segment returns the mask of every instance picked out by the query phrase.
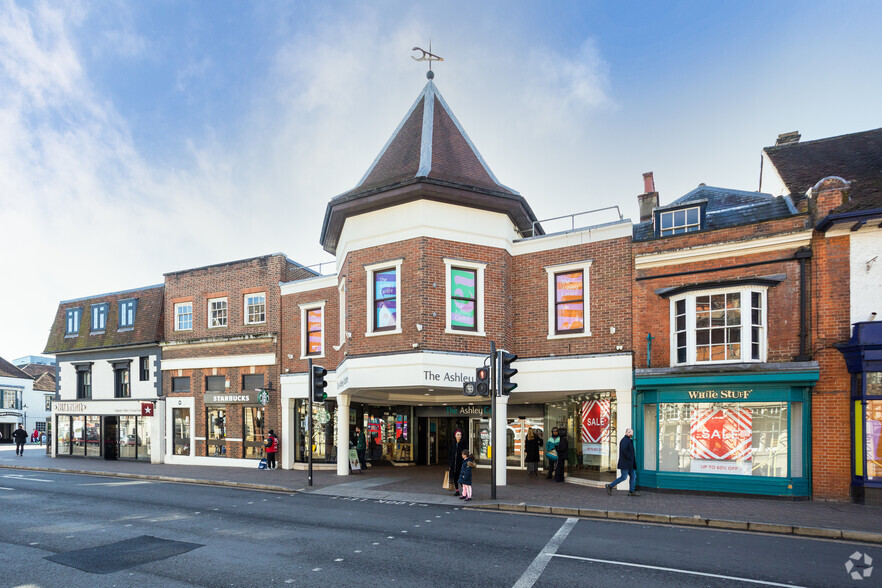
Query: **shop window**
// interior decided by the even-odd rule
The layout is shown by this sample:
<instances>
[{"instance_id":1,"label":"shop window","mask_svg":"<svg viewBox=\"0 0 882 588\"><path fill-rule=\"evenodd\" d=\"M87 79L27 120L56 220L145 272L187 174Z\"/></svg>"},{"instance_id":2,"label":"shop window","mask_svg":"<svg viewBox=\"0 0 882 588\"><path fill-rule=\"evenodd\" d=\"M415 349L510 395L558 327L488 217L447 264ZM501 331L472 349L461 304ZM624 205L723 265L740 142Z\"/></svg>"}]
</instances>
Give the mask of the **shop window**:
<instances>
[{"instance_id":1,"label":"shop window","mask_svg":"<svg viewBox=\"0 0 882 588\"><path fill-rule=\"evenodd\" d=\"M228 327L228 303L227 298L208 299L208 327L211 328Z\"/></svg>"},{"instance_id":2,"label":"shop window","mask_svg":"<svg viewBox=\"0 0 882 588\"><path fill-rule=\"evenodd\" d=\"M136 459L139 442L137 427L136 416L119 416L119 459Z\"/></svg>"},{"instance_id":3,"label":"shop window","mask_svg":"<svg viewBox=\"0 0 882 588\"><path fill-rule=\"evenodd\" d=\"M178 331L192 330L193 326L193 302L184 302L174 304L175 320L175 330Z\"/></svg>"},{"instance_id":4,"label":"shop window","mask_svg":"<svg viewBox=\"0 0 882 588\"><path fill-rule=\"evenodd\" d=\"M91 399L92 395L91 368L91 363L87 364L79 365L75 366L77 377L77 387L76 389L77 399Z\"/></svg>"},{"instance_id":5,"label":"shop window","mask_svg":"<svg viewBox=\"0 0 882 588\"><path fill-rule=\"evenodd\" d=\"M444 258L445 272L447 277L446 292L447 304L446 309L447 313L446 332L450 333L484 335L484 277L486 264Z\"/></svg>"},{"instance_id":6,"label":"shop window","mask_svg":"<svg viewBox=\"0 0 882 588\"><path fill-rule=\"evenodd\" d=\"M338 415L335 402L331 401L313 404L313 435L312 442L313 460L334 463L336 459L336 453L337 441L336 436ZM295 434L296 450L296 461L305 462L308 458L308 448L307 444L308 436L308 400L296 400L296 406L298 426Z\"/></svg>"},{"instance_id":7,"label":"shop window","mask_svg":"<svg viewBox=\"0 0 882 588\"><path fill-rule=\"evenodd\" d=\"M760 362L765 360L766 342L766 290L742 289L741 290L693 292L671 299L671 360L673 364L691 364L737 362Z\"/></svg>"},{"instance_id":8,"label":"shop window","mask_svg":"<svg viewBox=\"0 0 882 588\"><path fill-rule=\"evenodd\" d=\"M245 319L245 324L260 324L266 322L266 297L265 293L255 293L244 295Z\"/></svg>"},{"instance_id":9,"label":"shop window","mask_svg":"<svg viewBox=\"0 0 882 588\"><path fill-rule=\"evenodd\" d=\"M263 407L258 407L249 406L243 408L243 442L246 459L260 459L265 457L265 453L264 442L266 438L265 429L266 409Z\"/></svg>"},{"instance_id":10,"label":"shop window","mask_svg":"<svg viewBox=\"0 0 882 588\"><path fill-rule=\"evenodd\" d=\"M172 412L173 424L173 451L175 455L190 455L191 431L190 408L173 408Z\"/></svg>"},{"instance_id":11,"label":"shop window","mask_svg":"<svg viewBox=\"0 0 882 588\"><path fill-rule=\"evenodd\" d=\"M368 273L368 306L370 314L369 321L370 327L366 336L401 332L400 314L401 312L400 301L401 259L391 265L387 263L373 266L365 266Z\"/></svg>"},{"instance_id":12,"label":"shop window","mask_svg":"<svg viewBox=\"0 0 882 588\"><path fill-rule=\"evenodd\" d=\"M867 481L878 482L882 482L882 400L866 400L865 434L866 456L866 477Z\"/></svg>"},{"instance_id":13,"label":"shop window","mask_svg":"<svg viewBox=\"0 0 882 588\"><path fill-rule=\"evenodd\" d=\"M206 409L207 439L207 455L214 457L226 457L226 410L223 408L215 408L214 407Z\"/></svg>"},{"instance_id":14,"label":"shop window","mask_svg":"<svg viewBox=\"0 0 882 588\"><path fill-rule=\"evenodd\" d=\"M71 454L83 456L86 454L86 426L85 417L81 416L73 416L71 419Z\"/></svg>"},{"instance_id":15,"label":"shop window","mask_svg":"<svg viewBox=\"0 0 882 588\"><path fill-rule=\"evenodd\" d=\"M84 437L85 455L88 457L101 457L101 417L96 415L85 417Z\"/></svg>"},{"instance_id":16,"label":"shop window","mask_svg":"<svg viewBox=\"0 0 882 588\"><path fill-rule=\"evenodd\" d=\"M71 438L71 417L67 416L58 416L56 423L56 453L60 455L70 455L72 447Z\"/></svg>"},{"instance_id":17,"label":"shop window","mask_svg":"<svg viewBox=\"0 0 882 588\"><path fill-rule=\"evenodd\" d=\"M108 304L103 303L101 304L93 304L91 307L91 316L92 320L91 329L92 334L93 333L105 332L108 309Z\"/></svg>"},{"instance_id":18,"label":"shop window","mask_svg":"<svg viewBox=\"0 0 882 588\"><path fill-rule=\"evenodd\" d=\"M589 336L589 269L591 264L590 260L572 264L545 267L548 277L548 315L549 319L548 332L548 338L557 338Z\"/></svg>"},{"instance_id":19,"label":"shop window","mask_svg":"<svg viewBox=\"0 0 882 588\"><path fill-rule=\"evenodd\" d=\"M117 363L114 363L114 398L127 398L131 397L130 380L130 370L128 362L121 362Z\"/></svg>"},{"instance_id":20,"label":"shop window","mask_svg":"<svg viewBox=\"0 0 882 588\"><path fill-rule=\"evenodd\" d=\"M784 402L750 403L663 403L658 405L658 471L750 476L787 477L790 451L801 454L802 448L793 443L802 439L793 439L788 434L788 403ZM648 461L642 467L652 468L652 462ZM645 412L645 419L651 419L651 415ZM801 419L801 405L798 410Z\"/></svg>"},{"instance_id":21,"label":"shop window","mask_svg":"<svg viewBox=\"0 0 882 588\"><path fill-rule=\"evenodd\" d=\"M302 330L301 335L301 357L322 357L324 354L324 303L320 303L316 307L316 303L300 305Z\"/></svg>"}]
</instances>

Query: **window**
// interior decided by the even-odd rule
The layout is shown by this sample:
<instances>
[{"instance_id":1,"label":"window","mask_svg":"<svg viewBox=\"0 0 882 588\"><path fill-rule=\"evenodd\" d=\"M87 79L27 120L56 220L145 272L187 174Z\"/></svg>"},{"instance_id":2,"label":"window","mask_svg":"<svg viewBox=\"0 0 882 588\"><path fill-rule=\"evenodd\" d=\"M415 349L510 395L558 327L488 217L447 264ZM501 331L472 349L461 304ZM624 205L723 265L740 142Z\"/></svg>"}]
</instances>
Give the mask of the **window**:
<instances>
[{"instance_id":1,"label":"window","mask_svg":"<svg viewBox=\"0 0 882 588\"><path fill-rule=\"evenodd\" d=\"M766 290L742 289L727 291L716 290L691 293L672 299L671 313L672 329L672 364L765 361L765 325L766 321L765 302Z\"/></svg>"},{"instance_id":2,"label":"window","mask_svg":"<svg viewBox=\"0 0 882 588\"><path fill-rule=\"evenodd\" d=\"M149 367L149 357L139 357L139 371L140 381L148 381L150 372Z\"/></svg>"},{"instance_id":3,"label":"window","mask_svg":"<svg viewBox=\"0 0 882 588\"><path fill-rule=\"evenodd\" d=\"M52 402L54 397L51 395L45 395L44 399L45 403L45 409L47 412L51 412L52 408Z\"/></svg>"},{"instance_id":4,"label":"window","mask_svg":"<svg viewBox=\"0 0 882 588\"><path fill-rule=\"evenodd\" d=\"M306 310L306 355L321 355L323 350L323 315L322 308L315 308Z\"/></svg>"},{"instance_id":5,"label":"window","mask_svg":"<svg viewBox=\"0 0 882 588\"><path fill-rule=\"evenodd\" d=\"M91 306L91 318L92 322L91 327L91 332L103 332L105 329L108 310L108 304L104 303L102 304L96 304Z\"/></svg>"},{"instance_id":6,"label":"window","mask_svg":"<svg viewBox=\"0 0 882 588\"><path fill-rule=\"evenodd\" d=\"M446 291L446 333L484 336L484 322L483 318L484 296L484 275L486 264L445 258L445 274L447 278Z\"/></svg>"},{"instance_id":7,"label":"window","mask_svg":"<svg viewBox=\"0 0 882 588\"><path fill-rule=\"evenodd\" d=\"M218 298L208 300L208 314L209 318L208 327L210 328L225 327L228 325L228 306L226 298Z\"/></svg>"},{"instance_id":8,"label":"window","mask_svg":"<svg viewBox=\"0 0 882 588\"><path fill-rule=\"evenodd\" d=\"M368 318L369 327L366 336L401 333L401 310L399 297L401 276L401 264L403 260L399 259L395 261L365 266L368 282L367 294Z\"/></svg>"},{"instance_id":9,"label":"window","mask_svg":"<svg viewBox=\"0 0 882 588\"><path fill-rule=\"evenodd\" d=\"M2 390L2 396L0 396L0 408L11 409L21 409L21 397L18 391L14 390Z\"/></svg>"},{"instance_id":10,"label":"window","mask_svg":"<svg viewBox=\"0 0 882 588\"><path fill-rule=\"evenodd\" d=\"M261 390L265 388L265 383L264 374L247 374L242 376L242 391L250 391Z\"/></svg>"},{"instance_id":11,"label":"window","mask_svg":"<svg viewBox=\"0 0 882 588\"><path fill-rule=\"evenodd\" d=\"M660 236L666 236L700 230L700 207L697 206L683 209L668 211L658 211L659 231Z\"/></svg>"},{"instance_id":12,"label":"window","mask_svg":"<svg viewBox=\"0 0 882 588\"><path fill-rule=\"evenodd\" d=\"M341 346L346 340L346 316L347 312L346 308L346 279L345 277L341 279L338 289L339 295L339 341Z\"/></svg>"},{"instance_id":13,"label":"window","mask_svg":"<svg viewBox=\"0 0 882 588\"><path fill-rule=\"evenodd\" d=\"M555 333L584 333L584 276L582 271L555 274Z\"/></svg>"},{"instance_id":14,"label":"window","mask_svg":"<svg viewBox=\"0 0 882 588\"><path fill-rule=\"evenodd\" d=\"M76 366L77 374L77 399L91 399L91 364L87 365Z\"/></svg>"},{"instance_id":15,"label":"window","mask_svg":"<svg viewBox=\"0 0 882 588\"><path fill-rule=\"evenodd\" d=\"M569 264L545 267L548 278L548 339L558 338L590 336L589 305L589 271L592 260Z\"/></svg>"},{"instance_id":16,"label":"window","mask_svg":"<svg viewBox=\"0 0 882 588\"><path fill-rule=\"evenodd\" d=\"M130 382L130 374L129 363L123 364L114 364L114 398L127 398L131 397Z\"/></svg>"},{"instance_id":17,"label":"window","mask_svg":"<svg viewBox=\"0 0 882 588\"><path fill-rule=\"evenodd\" d=\"M245 324L256 324L266 322L266 306L265 293L258 293L254 294L249 294L245 295Z\"/></svg>"},{"instance_id":18,"label":"window","mask_svg":"<svg viewBox=\"0 0 882 588\"><path fill-rule=\"evenodd\" d=\"M193 302L185 302L183 303L178 303L174 305L175 313L175 331L192 330L193 324Z\"/></svg>"},{"instance_id":19,"label":"window","mask_svg":"<svg viewBox=\"0 0 882 588\"><path fill-rule=\"evenodd\" d=\"M226 388L226 380L225 376L206 376L206 392L224 392Z\"/></svg>"},{"instance_id":20,"label":"window","mask_svg":"<svg viewBox=\"0 0 882 588\"><path fill-rule=\"evenodd\" d=\"M211 407L206 409L207 441L207 456L226 457L226 410L222 407Z\"/></svg>"},{"instance_id":21,"label":"window","mask_svg":"<svg viewBox=\"0 0 882 588\"><path fill-rule=\"evenodd\" d=\"M135 322L137 303L137 299L132 299L130 300L121 300L119 303L119 313L118 328L122 329L125 328L132 328Z\"/></svg>"},{"instance_id":22,"label":"window","mask_svg":"<svg viewBox=\"0 0 882 588\"><path fill-rule=\"evenodd\" d=\"M173 408L173 451L175 455L190 455L190 443L191 433L190 412L190 408Z\"/></svg>"},{"instance_id":23,"label":"window","mask_svg":"<svg viewBox=\"0 0 882 588\"><path fill-rule=\"evenodd\" d=\"M66 326L65 335L77 335L80 327L80 321L82 309L80 308L75 308L66 310Z\"/></svg>"},{"instance_id":24,"label":"window","mask_svg":"<svg viewBox=\"0 0 882 588\"><path fill-rule=\"evenodd\" d=\"M173 377L171 382L172 388L172 393L190 393L190 377Z\"/></svg>"},{"instance_id":25,"label":"window","mask_svg":"<svg viewBox=\"0 0 882 588\"><path fill-rule=\"evenodd\" d=\"M264 443L265 439L266 408L261 406L255 407L243 407L243 414L242 418L243 430L244 459L260 459L265 457Z\"/></svg>"}]
</instances>

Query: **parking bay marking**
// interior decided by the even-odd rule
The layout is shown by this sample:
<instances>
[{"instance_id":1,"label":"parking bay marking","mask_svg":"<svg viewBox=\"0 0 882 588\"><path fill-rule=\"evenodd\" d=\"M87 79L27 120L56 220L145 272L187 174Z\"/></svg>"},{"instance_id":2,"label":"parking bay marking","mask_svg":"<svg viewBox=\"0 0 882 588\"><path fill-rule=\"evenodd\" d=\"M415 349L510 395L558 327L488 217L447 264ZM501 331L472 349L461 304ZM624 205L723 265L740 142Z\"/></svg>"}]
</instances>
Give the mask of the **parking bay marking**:
<instances>
[{"instance_id":1,"label":"parking bay marking","mask_svg":"<svg viewBox=\"0 0 882 588\"><path fill-rule=\"evenodd\" d=\"M560 554L555 553L550 556L606 564L640 568L684 574L729 580L771 586L794 588L800 588L799 586L792 584L779 583L752 579L687 570L649 565L600 559Z\"/></svg>"}]
</instances>

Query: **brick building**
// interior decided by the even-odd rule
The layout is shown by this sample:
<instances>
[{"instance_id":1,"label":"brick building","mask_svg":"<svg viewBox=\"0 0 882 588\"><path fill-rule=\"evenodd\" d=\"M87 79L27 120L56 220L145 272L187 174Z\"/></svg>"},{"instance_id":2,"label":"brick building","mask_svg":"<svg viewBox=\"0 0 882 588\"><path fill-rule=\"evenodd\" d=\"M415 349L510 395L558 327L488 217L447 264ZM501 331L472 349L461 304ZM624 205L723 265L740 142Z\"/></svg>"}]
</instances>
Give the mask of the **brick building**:
<instances>
[{"instance_id":1,"label":"brick building","mask_svg":"<svg viewBox=\"0 0 882 588\"><path fill-rule=\"evenodd\" d=\"M571 439L569 460L574 476L606 477L615 466L616 432L630 426L632 369L630 352L631 224L627 219L547 235L524 198L497 180L430 79L357 187L329 201L321 237L322 246L337 257L337 274L282 284L282 411L284 467L294 467L305 458L308 359L328 368L328 401L314 407L316 456L345 476L349 470L347 444L356 425L363 427L368 437L368 459L402 465L446 463L454 429L463 429L477 458L486 464L490 445L497 446L509 467L523 467L522 441L529 427L550 432L551 426L568 430ZM518 355L517 389L497 403L501 426L495 444L491 439L488 398L463 396L462 388L488 356L491 342ZM497 479L504 484L506 468L498 468Z\"/></svg>"},{"instance_id":2,"label":"brick building","mask_svg":"<svg viewBox=\"0 0 882 588\"><path fill-rule=\"evenodd\" d=\"M52 403L52 455L161 462L165 445L164 403L159 375L162 354L159 345L163 332L163 286L148 287L60 302L44 352L57 356L57 400Z\"/></svg>"},{"instance_id":3,"label":"brick building","mask_svg":"<svg viewBox=\"0 0 882 588\"><path fill-rule=\"evenodd\" d=\"M282 319L280 311L279 283L315 276L315 272L291 261L283 253L165 273L165 316L163 326L165 336L160 345L163 357L162 384L166 399L165 462L252 467L264 456L263 442L269 430L281 432L278 373Z\"/></svg>"}]
</instances>

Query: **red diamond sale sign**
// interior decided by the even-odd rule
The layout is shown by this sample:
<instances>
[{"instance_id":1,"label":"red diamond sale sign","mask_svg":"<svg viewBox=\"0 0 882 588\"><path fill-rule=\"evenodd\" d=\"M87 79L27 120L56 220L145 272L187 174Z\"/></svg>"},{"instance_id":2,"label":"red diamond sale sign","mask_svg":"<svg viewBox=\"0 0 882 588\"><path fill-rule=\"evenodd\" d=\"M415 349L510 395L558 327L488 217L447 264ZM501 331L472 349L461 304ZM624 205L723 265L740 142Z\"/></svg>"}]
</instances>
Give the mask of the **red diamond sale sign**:
<instances>
[{"instance_id":1,"label":"red diamond sale sign","mask_svg":"<svg viewBox=\"0 0 882 588\"><path fill-rule=\"evenodd\" d=\"M752 412L750 408L725 408L714 408L693 409L690 436L691 472L708 473L746 475L751 475L752 423Z\"/></svg>"}]
</instances>

